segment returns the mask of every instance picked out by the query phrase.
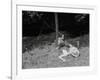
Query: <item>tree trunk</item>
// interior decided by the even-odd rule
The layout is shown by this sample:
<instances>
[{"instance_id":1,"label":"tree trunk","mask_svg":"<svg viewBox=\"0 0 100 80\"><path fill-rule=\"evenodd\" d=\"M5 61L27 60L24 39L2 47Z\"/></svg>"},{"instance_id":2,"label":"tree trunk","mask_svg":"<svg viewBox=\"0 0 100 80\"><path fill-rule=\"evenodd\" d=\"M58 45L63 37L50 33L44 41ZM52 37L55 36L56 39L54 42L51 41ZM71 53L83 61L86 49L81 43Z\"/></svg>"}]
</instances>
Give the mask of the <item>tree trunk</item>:
<instances>
[{"instance_id":1,"label":"tree trunk","mask_svg":"<svg viewBox=\"0 0 100 80\"><path fill-rule=\"evenodd\" d=\"M58 15L59 14L55 13L55 23L56 35L56 47L58 44Z\"/></svg>"}]
</instances>

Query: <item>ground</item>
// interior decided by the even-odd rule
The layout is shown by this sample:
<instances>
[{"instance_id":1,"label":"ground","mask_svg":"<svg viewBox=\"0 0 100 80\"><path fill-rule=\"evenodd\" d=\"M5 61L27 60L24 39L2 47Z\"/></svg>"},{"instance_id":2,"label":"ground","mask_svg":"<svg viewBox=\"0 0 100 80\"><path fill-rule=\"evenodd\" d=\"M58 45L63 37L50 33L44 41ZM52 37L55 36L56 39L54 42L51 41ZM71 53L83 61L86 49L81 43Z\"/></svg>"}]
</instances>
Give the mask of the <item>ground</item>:
<instances>
[{"instance_id":1,"label":"ground","mask_svg":"<svg viewBox=\"0 0 100 80\"><path fill-rule=\"evenodd\" d=\"M22 68L24 69L39 68L46 68L61 67L66 67L81 66L89 66L89 42L88 40L89 36L87 35L85 35L81 37L71 38L67 39L68 42L75 46L76 46L75 43L75 41L80 40L80 45L79 49L80 53L80 56L76 58L70 55L70 56L63 57L66 59L66 62L64 62L57 57L61 54L63 53L61 51L56 49L55 44L55 43L51 41L52 42L47 42L47 40L45 45L45 43L40 45L38 45L34 47L34 46L30 44L34 44L35 44L33 38L27 38L26 39L25 37L24 42L25 40L24 45L25 43L26 42L29 43L31 43L27 45L31 45L31 48L26 49L28 50L23 50L22 59ZM25 47L25 46L26 45L22 46ZM28 39L28 42L27 41L27 39ZM43 37L42 38L43 40ZM40 41L40 38L39 39Z\"/></svg>"}]
</instances>

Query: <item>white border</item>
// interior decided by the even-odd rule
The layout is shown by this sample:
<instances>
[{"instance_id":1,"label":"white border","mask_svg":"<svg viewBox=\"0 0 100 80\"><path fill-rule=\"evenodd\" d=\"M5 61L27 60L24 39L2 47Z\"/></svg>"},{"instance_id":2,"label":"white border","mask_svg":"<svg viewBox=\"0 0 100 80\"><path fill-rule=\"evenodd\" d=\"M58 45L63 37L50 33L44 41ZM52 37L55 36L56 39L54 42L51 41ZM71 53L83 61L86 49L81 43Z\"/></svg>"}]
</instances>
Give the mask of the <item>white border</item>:
<instances>
[{"instance_id":1,"label":"white border","mask_svg":"<svg viewBox=\"0 0 100 80\"><path fill-rule=\"evenodd\" d=\"M83 74L87 74L94 73L96 68L95 65L96 67L96 57L95 52L96 48L95 43L96 43L95 36L95 12L94 8L86 8L82 7L81 9L81 7L77 8L79 7L64 6L60 7L48 6L47 7L42 5L41 7L34 5L29 5L28 3L28 6L26 5L23 6L22 4L12 4L17 6L14 6L12 10L13 10L12 21L12 27L13 25L12 30L12 54L13 52L12 57L12 79L19 79L23 80L21 79L34 78L32 79L37 78L41 77L39 78L54 77L58 76L75 75L80 75L80 73ZM34 69L24 70L20 69L23 67L21 67L22 63L22 56L21 58L22 54L21 51L22 51L20 43L21 45L22 43L22 34L21 36L22 32L22 10L27 10L38 11L42 11L57 12L78 13L89 13L90 15L90 45L91 43L90 48L90 54L91 52L90 59L90 66L86 67L73 67L59 68L39 69ZM72 8L69 8L70 7Z\"/></svg>"}]
</instances>

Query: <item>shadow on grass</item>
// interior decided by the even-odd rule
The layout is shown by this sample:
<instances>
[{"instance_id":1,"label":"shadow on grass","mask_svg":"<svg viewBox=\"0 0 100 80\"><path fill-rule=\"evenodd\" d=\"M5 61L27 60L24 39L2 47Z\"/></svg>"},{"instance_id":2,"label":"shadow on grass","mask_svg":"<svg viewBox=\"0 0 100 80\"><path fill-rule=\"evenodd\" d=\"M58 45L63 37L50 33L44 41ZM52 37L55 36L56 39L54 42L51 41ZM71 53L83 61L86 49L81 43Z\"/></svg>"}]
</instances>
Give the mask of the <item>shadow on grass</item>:
<instances>
[{"instance_id":1,"label":"shadow on grass","mask_svg":"<svg viewBox=\"0 0 100 80\"><path fill-rule=\"evenodd\" d=\"M52 45L50 44L54 43L55 39L55 33L50 33L52 34L37 36L39 37L27 37L22 39L22 53L26 52L24 51L29 51L36 48L43 49L44 49L44 46L47 45ZM79 48L84 47L89 47L89 35L88 34L74 38L70 38L69 36L65 36L65 41L67 41L67 42L72 44L73 45L77 47L77 43L75 42L79 41Z\"/></svg>"}]
</instances>

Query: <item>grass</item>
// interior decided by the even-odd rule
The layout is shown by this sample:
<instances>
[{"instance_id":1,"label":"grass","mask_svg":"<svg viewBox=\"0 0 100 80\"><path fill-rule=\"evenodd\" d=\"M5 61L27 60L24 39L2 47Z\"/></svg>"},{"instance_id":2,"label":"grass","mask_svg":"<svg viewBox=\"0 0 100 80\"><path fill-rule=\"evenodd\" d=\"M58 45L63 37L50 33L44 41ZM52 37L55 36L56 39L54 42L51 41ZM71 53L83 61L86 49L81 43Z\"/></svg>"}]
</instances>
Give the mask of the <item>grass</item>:
<instances>
[{"instance_id":1,"label":"grass","mask_svg":"<svg viewBox=\"0 0 100 80\"><path fill-rule=\"evenodd\" d=\"M60 50L54 49L56 48L55 45L54 41L55 37L53 33L52 34L39 36L36 38L33 37L23 38L23 47L22 62L22 68L24 69L39 68L44 68L59 67L65 67L80 66L88 66L89 64L89 35L84 35L80 37L72 38L71 38L67 36L66 35L66 39L64 40L66 40L70 43L75 46L77 46L76 43L76 41L80 41L80 48L79 46L80 53L80 57L75 58L71 56L64 57L66 60L66 62L62 62L58 57L61 53L62 54Z\"/></svg>"}]
</instances>

